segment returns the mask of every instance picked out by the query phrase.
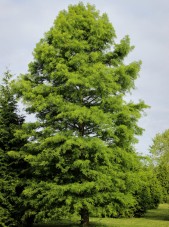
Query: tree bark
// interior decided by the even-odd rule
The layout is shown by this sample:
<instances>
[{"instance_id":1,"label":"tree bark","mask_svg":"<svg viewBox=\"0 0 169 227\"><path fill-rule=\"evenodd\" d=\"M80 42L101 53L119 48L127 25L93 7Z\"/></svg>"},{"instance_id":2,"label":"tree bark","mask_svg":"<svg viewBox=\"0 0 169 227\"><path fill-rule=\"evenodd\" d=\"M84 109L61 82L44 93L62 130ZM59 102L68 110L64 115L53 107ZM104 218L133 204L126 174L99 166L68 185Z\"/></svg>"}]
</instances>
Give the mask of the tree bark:
<instances>
[{"instance_id":1,"label":"tree bark","mask_svg":"<svg viewBox=\"0 0 169 227\"><path fill-rule=\"evenodd\" d=\"M27 217L24 224L24 227L32 227L34 223L35 215L30 215L32 216Z\"/></svg>"},{"instance_id":2,"label":"tree bark","mask_svg":"<svg viewBox=\"0 0 169 227\"><path fill-rule=\"evenodd\" d=\"M81 217L81 225L84 226L88 226L89 224L89 213L87 209L86 208L82 208L80 213Z\"/></svg>"}]
</instances>

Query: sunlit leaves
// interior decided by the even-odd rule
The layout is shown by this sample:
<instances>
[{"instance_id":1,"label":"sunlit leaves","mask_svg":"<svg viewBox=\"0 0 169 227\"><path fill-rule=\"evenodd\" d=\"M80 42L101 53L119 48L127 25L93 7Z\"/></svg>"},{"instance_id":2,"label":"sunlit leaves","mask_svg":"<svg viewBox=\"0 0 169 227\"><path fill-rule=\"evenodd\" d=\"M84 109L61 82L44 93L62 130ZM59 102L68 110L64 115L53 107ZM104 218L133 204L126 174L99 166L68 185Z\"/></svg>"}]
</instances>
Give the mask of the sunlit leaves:
<instances>
[{"instance_id":1,"label":"sunlit leaves","mask_svg":"<svg viewBox=\"0 0 169 227\"><path fill-rule=\"evenodd\" d=\"M80 214L84 209L91 213L96 213L101 216L125 216L136 202L132 195L134 188L128 183L132 177L131 171L135 171L137 165L134 150L135 136L140 135L142 130L138 127L137 122L146 106L142 101L136 104L123 100L125 96L134 86L134 82L138 75L140 68L140 62L124 63L125 58L133 48L130 44L128 35L118 43L115 42L115 31L106 14L101 15L93 6L80 3L74 6L69 6L68 10L61 11L55 21L53 26L44 36L36 46L33 53L34 59L29 65L28 74L20 76L13 86L16 91L26 105L26 112L35 114L37 122L23 125L23 131L16 132L18 136L28 139L28 143L23 146L22 151L24 158L32 167L33 176L23 193L28 204L35 213L35 220L41 220L45 222L54 218Z\"/></svg>"}]
</instances>

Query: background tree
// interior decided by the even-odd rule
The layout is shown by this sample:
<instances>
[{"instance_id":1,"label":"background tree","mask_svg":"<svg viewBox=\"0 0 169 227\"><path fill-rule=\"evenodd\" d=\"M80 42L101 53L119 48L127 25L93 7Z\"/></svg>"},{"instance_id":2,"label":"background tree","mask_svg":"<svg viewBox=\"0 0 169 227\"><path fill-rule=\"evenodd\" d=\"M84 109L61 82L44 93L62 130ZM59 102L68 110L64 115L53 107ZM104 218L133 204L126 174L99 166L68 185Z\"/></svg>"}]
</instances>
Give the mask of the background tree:
<instances>
[{"instance_id":1,"label":"background tree","mask_svg":"<svg viewBox=\"0 0 169 227\"><path fill-rule=\"evenodd\" d=\"M42 221L46 222L61 217L67 217L80 214L82 224L89 224L89 214L94 212L101 216L125 216L136 203L133 193L135 183L132 177L133 172L137 169L136 158L134 147L136 140L135 135L141 135L142 129L136 125L143 109L147 106L142 102L136 103L125 101L124 96L134 88L134 82L138 75L140 68L140 62L133 62L127 65L122 62L133 48L127 35L119 44L115 43L115 32L106 14L100 15L94 6L79 4L74 6L70 5L68 9L60 12L52 27L39 42L34 50L34 59L29 65L29 74L21 75L14 86L16 91L27 107L26 112L36 114L36 122L24 125L24 130L20 132L20 136L28 139L28 143L23 147L22 151L27 153L24 159L31 164L35 176L29 183L23 194L27 200L27 206L30 208L25 215L35 215L35 221Z\"/></svg>"},{"instance_id":2,"label":"background tree","mask_svg":"<svg viewBox=\"0 0 169 227\"><path fill-rule=\"evenodd\" d=\"M150 146L150 151L152 155L152 157L154 164L154 168L158 178L163 188L163 201L165 202L167 201L167 197L169 193L169 131L168 129L162 133L157 134L153 140L153 143L151 147Z\"/></svg>"},{"instance_id":3,"label":"background tree","mask_svg":"<svg viewBox=\"0 0 169 227\"><path fill-rule=\"evenodd\" d=\"M145 157L141 156L140 158L139 156L138 162L140 166L136 175L135 176L137 179L135 187L134 195L135 199L136 197L137 203L134 209L134 216L139 217L143 216L148 209L156 209L161 201L162 195L162 188L160 183L152 167L152 161L149 156Z\"/></svg>"},{"instance_id":4,"label":"background tree","mask_svg":"<svg viewBox=\"0 0 169 227\"><path fill-rule=\"evenodd\" d=\"M24 160L18 160L11 158L7 153L12 150L17 151L22 147L25 141L22 139L18 139L15 134L16 130L20 129L22 124L24 120L23 116L19 115L17 109L17 102L13 92L10 85L11 74L7 71L4 75L3 82L0 86L0 226L18 226L19 220L22 217L20 207L21 203L21 199L19 197L20 191L22 187L22 183L21 182L20 177L22 173L24 164Z\"/></svg>"}]
</instances>

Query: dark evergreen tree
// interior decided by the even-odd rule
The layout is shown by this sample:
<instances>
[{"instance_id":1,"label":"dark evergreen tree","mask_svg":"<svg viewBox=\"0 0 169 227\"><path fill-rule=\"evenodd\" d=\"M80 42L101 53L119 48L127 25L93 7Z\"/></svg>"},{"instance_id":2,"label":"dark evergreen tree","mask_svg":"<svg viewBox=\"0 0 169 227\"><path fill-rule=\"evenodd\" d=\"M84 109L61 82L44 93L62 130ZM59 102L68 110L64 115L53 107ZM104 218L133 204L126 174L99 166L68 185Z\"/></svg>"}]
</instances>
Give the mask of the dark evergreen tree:
<instances>
[{"instance_id":1,"label":"dark evergreen tree","mask_svg":"<svg viewBox=\"0 0 169 227\"><path fill-rule=\"evenodd\" d=\"M34 60L29 65L29 73L21 76L15 84L15 89L27 107L26 112L36 114L37 122L24 125L24 130L19 133L22 138L27 138L29 142L23 147L22 152L26 152L25 159L31 164L34 174L34 178L30 180L29 185L24 191L24 195L27 200L27 206L30 208L24 216L35 215L35 221L47 222L60 217L71 217L75 215L80 215L82 225L89 224L89 214L94 213L101 216L125 216L137 202L133 196L135 181L132 174L137 168L134 146L136 140L135 135L141 135L142 129L136 124L146 106L143 102L136 103L125 101L125 95L134 88L134 82L138 75L140 68L140 62L133 62L127 65L123 61L133 48L130 44L129 36L122 39L119 44L115 43L115 32L106 14L100 15L94 6L79 4L74 6L70 5L68 10L60 12L51 29L37 45L34 51Z\"/></svg>"},{"instance_id":2,"label":"dark evergreen tree","mask_svg":"<svg viewBox=\"0 0 169 227\"><path fill-rule=\"evenodd\" d=\"M21 192L22 188L22 183L20 178L23 170L25 161L22 159L17 159L11 158L8 154L9 151L18 151L22 147L25 142L25 140L17 138L15 134L17 130L21 128L24 120L24 117L18 114L17 106L17 102L10 85L11 74L9 72L5 72L3 80L3 84L0 87L0 226L18 226L19 220L22 217L21 212L22 207L21 206L21 199L19 196Z\"/></svg>"}]
</instances>

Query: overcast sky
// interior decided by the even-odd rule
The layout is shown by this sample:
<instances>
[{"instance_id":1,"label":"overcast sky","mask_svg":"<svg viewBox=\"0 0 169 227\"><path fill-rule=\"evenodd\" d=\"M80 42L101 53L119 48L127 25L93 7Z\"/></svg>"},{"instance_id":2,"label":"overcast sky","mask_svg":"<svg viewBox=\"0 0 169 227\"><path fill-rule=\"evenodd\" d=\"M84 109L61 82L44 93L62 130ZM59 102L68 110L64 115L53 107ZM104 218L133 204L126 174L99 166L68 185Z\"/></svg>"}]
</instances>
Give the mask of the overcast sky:
<instances>
[{"instance_id":1,"label":"overcast sky","mask_svg":"<svg viewBox=\"0 0 169 227\"><path fill-rule=\"evenodd\" d=\"M139 138L139 142L136 147L138 152L147 153L153 137L158 133L160 133L169 128L169 43L169 1L167 0L109 0L84 0L81 2L94 4L101 13L106 12L116 31L118 40L122 38L126 35L130 35L131 44L135 46L134 51L129 55L128 61L142 60L143 64L140 73L140 77L136 82L136 89L133 93L131 99L135 101L142 99L152 108L146 111L147 116L142 118L139 123L145 130L143 136ZM43 36L44 32L48 31L53 24L55 18L60 10L67 9L68 4L75 4L80 1L74 0L0 0L0 78L7 67L12 73L16 75L27 72L27 66L32 58L32 52L36 44Z\"/></svg>"}]
</instances>

